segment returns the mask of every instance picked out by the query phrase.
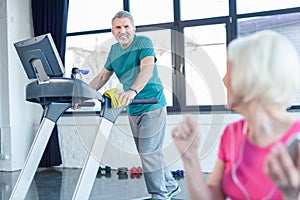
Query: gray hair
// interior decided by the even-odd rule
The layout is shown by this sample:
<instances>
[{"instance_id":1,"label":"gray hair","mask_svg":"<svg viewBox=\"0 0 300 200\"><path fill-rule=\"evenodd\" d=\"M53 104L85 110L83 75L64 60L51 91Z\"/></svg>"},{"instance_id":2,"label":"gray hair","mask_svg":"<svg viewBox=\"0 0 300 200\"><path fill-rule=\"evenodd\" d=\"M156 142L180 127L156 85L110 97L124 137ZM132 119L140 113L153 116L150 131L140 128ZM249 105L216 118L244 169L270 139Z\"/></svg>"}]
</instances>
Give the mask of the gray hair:
<instances>
[{"instance_id":1,"label":"gray hair","mask_svg":"<svg viewBox=\"0 0 300 200\"><path fill-rule=\"evenodd\" d=\"M116 18L129 18L131 22L131 23L134 27L134 19L130 12L126 11L120 11L117 13L116 14L112 19L112 25L113 23Z\"/></svg>"},{"instance_id":2,"label":"gray hair","mask_svg":"<svg viewBox=\"0 0 300 200\"><path fill-rule=\"evenodd\" d=\"M270 30L264 30L248 36L237 39L229 44L228 51L228 59L232 64L231 86L235 95L242 97L244 102L248 102L253 99L257 99L269 104L274 104L288 106L299 90L300 68L299 60L297 52L295 48L287 38L280 34Z\"/></svg>"}]
</instances>

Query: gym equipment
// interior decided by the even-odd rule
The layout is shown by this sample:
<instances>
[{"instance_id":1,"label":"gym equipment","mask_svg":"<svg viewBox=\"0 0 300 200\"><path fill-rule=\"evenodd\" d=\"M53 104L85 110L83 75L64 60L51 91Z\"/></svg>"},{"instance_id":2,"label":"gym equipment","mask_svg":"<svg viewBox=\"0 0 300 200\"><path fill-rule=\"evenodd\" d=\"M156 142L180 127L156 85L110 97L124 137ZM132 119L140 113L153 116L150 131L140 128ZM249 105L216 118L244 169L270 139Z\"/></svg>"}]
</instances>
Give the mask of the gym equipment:
<instances>
[{"instance_id":1,"label":"gym equipment","mask_svg":"<svg viewBox=\"0 0 300 200\"><path fill-rule=\"evenodd\" d=\"M103 177L107 178L111 178L112 174L111 173L107 173L103 174L97 173L96 178L102 178Z\"/></svg>"},{"instance_id":2,"label":"gym equipment","mask_svg":"<svg viewBox=\"0 0 300 200\"><path fill-rule=\"evenodd\" d=\"M122 180L120 179L128 179L128 175L127 171L128 173L128 168L126 167L120 167L117 169L118 179Z\"/></svg>"},{"instance_id":3,"label":"gym equipment","mask_svg":"<svg viewBox=\"0 0 300 200\"><path fill-rule=\"evenodd\" d=\"M105 166L104 168L100 167L99 166L98 171L96 177L99 178L103 177L103 176L107 178L110 178L111 176L111 170L112 170L110 166Z\"/></svg>"},{"instance_id":4,"label":"gym equipment","mask_svg":"<svg viewBox=\"0 0 300 200\"><path fill-rule=\"evenodd\" d=\"M128 168L126 167L119 167L118 170L117 174L120 175L127 174L128 170Z\"/></svg>"},{"instance_id":5,"label":"gym equipment","mask_svg":"<svg viewBox=\"0 0 300 200\"><path fill-rule=\"evenodd\" d=\"M103 167L105 168L99 167L98 169L98 173L103 174L111 173L111 167L107 166Z\"/></svg>"},{"instance_id":6,"label":"gym equipment","mask_svg":"<svg viewBox=\"0 0 300 200\"><path fill-rule=\"evenodd\" d=\"M128 173L128 168L126 167L119 167L118 170L117 175L118 173L118 179L128 179L128 175L127 171Z\"/></svg>"},{"instance_id":7,"label":"gym equipment","mask_svg":"<svg viewBox=\"0 0 300 200\"><path fill-rule=\"evenodd\" d=\"M83 70L76 67L73 67L72 69L71 78L78 79L82 79L82 74L85 75L89 73L89 70Z\"/></svg>"},{"instance_id":8,"label":"gym equipment","mask_svg":"<svg viewBox=\"0 0 300 200\"><path fill-rule=\"evenodd\" d=\"M82 104L79 106L93 106L94 102L89 102L85 103L86 100L96 99L101 103L101 107L98 126L96 136L83 166L72 198L77 200L88 199L94 183L100 163L100 159L96 159L102 157L106 143L106 139L109 135L113 125L119 114L123 111L124 106L115 109L111 108L111 104L110 100L81 80L72 78L63 78L64 68L61 61L50 33L25 40L14 44L27 75L29 79L37 79L26 86L26 101L40 104L44 106L45 110L42 120L19 176L10 197L11 200L25 199L26 195L34 176L43 153L55 124L62 114L75 103ZM157 103L157 99L142 99L140 100L134 100L130 103Z\"/></svg>"},{"instance_id":9,"label":"gym equipment","mask_svg":"<svg viewBox=\"0 0 300 200\"><path fill-rule=\"evenodd\" d=\"M129 170L130 172L130 177L133 178L140 178L142 174L142 168L140 167L133 167Z\"/></svg>"},{"instance_id":10,"label":"gym equipment","mask_svg":"<svg viewBox=\"0 0 300 200\"><path fill-rule=\"evenodd\" d=\"M182 170L178 170L174 171L171 171L172 174L175 179L178 180L184 178L184 171Z\"/></svg>"}]
</instances>

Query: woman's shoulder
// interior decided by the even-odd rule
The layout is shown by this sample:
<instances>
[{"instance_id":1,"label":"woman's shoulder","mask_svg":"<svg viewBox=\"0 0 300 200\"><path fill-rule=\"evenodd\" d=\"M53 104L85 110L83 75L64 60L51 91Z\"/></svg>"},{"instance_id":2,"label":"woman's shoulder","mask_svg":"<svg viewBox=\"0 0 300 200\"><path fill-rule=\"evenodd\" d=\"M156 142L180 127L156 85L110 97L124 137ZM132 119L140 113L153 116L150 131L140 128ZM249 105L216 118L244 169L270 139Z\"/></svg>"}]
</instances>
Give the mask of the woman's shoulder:
<instances>
[{"instance_id":1,"label":"woman's shoulder","mask_svg":"<svg viewBox=\"0 0 300 200\"><path fill-rule=\"evenodd\" d=\"M226 124L225 132L227 129L227 131L232 129L236 131L235 132L240 130L241 131L246 128L246 124L245 119L239 119L239 120L232 122L227 125Z\"/></svg>"},{"instance_id":2,"label":"woman's shoulder","mask_svg":"<svg viewBox=\"0 0 300 200\"><path fill-rule=\"evenodd\" d=\"M239 119L241 120L238 120L228 124L225 128L222 137L223 139L228 138L226 139L230 140L234 137L236 139L241 139L241 138L244 134L247 128L246 123L244 119Z\"/></svg>"}]
</instances>

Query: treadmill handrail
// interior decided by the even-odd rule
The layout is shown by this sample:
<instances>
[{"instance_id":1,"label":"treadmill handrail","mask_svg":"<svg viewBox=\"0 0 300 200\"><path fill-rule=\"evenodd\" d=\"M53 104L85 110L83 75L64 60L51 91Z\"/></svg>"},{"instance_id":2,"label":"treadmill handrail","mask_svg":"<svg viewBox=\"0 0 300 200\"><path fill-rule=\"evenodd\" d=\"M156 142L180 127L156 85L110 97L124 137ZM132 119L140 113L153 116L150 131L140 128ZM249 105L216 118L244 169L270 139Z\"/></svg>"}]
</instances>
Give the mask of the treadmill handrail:
<instances>
[{"instance_id":1,"label":"treadmill handrail","mask_svg":"<svg viewBox=\"0 0 300 200\"><path fill-rule=\"evenodd\" d=\"M132 104L157 104L158 101L157 98L136 98L138 99L134 99L129 103Z\"/></svg>"}]
</instances>

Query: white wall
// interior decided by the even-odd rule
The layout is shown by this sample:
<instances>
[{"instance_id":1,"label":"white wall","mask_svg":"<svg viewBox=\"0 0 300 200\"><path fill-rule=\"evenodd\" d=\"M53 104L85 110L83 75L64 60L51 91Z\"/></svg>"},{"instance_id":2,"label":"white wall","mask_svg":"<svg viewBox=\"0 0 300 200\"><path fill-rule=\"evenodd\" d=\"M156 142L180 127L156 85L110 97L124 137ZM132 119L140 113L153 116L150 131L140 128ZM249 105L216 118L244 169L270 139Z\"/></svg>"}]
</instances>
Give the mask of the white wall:
<instances>
[{"instance_id":1,"label":"white wall","mask_svg":"<svg viewBox=\"0 0 300 200\"><path fill-rule=\"evenodd\" d=\"M81 168L85 159L99 123L99 117L94 114L89 117L75 114L61 117L58 122L59 136L63 163L60 167L77 168ZM101 161L101 165L104 166L108 165L115 169L119 167L125 167L140 166L140 162L133 140L128 122L127 116L121 115L117 120L113 127L109 137L106 142L107 144L104 153L100 159L98 155L94 155ZM241 118L240 114L217 113L215 114L190 114L198 123L201 134L201 140L199 148L200 161L203 172L211 172L214 166L217 156L219 140L224 128L228 124ZM168 115L167 129L164 146L164 152L166 164L170 167L171 170L183 169L181 158L176 149L172 141L171 135L171 131L178 122L182 120L184 115L178 114L180 115ZM300 112L292 112L291 115L296 119L300 118Z\"/></svg>"},{"instance_id":2,"label":"white wall","mask_svg":"<svg viewBox=\"0 0 300 200\"><path fill-rule=\"evenodd\" d=\"M0 170L5 171L9 171L21 169L34 136L34 124L38 121L41 114L41 109L39 105L34 105L25 101L25 87L29 81L28 80L14 48L13 43L29 38L33 36L32 25L30 0L0 0L0 58L0 90L1 94L0 101L0 118L1 140L1 149Z\"/></svg>"},{"instance_id":3,"label":"white wall","mask_svg":"<svg viewBox=\"0 0 300 200\"><path fill-rule=\"evenodd\" d=\"M90 117L79 115L74 113L73 115L64 116L58 121L59 135L63 163L60 167L81 168L86 157L96 132L99 122L99 117L94 114ZM103 156L95 155L100 161L102 166L111 166L112 168L125 167L140 166L140 161L133 140L128 122L127 116L121 114L113 127L110 136L106 139L107 144ZM194 120L199 124L199 128L201 132L201 143L199 147L200 160L203 171L210 172L216 160L219 141L219 137L223 130L226 124L240 118L240 115L236 114L191 114ZM167 130L164 145L164 152L166 164L173 170L182 169L182 162L176 148L173 143L171 136L171 131L177 123L183 119L183 115L168 115Z\"/></svg>"}]
</instances>

